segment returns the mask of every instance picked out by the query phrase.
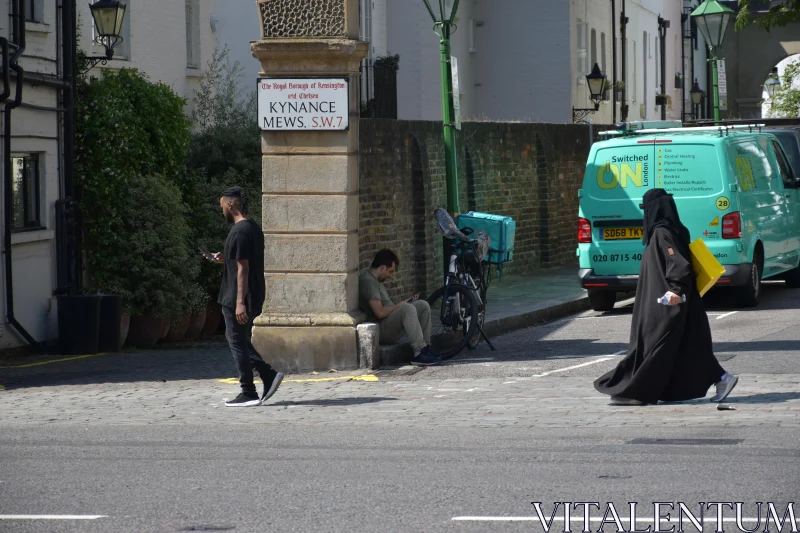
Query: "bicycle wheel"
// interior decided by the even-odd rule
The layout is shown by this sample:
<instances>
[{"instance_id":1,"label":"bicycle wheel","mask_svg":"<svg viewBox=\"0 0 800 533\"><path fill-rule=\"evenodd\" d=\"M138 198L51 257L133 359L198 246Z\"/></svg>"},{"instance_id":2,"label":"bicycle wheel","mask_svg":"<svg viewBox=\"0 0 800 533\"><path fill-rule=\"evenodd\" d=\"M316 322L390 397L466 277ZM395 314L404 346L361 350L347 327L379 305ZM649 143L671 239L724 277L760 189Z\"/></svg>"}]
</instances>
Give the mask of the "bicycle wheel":
<instances>
[{"instance_id":1,"label":"bicycle wheel","mask_svg":"<svg viewBox=\"0 0 800 533\"><path fill-rule=\"evenodd\" d=\"M427 300L431 308L432 338L434 348L443 359L449 359L461 352L468 343L475 331L478 318L479 307L472 290L460 284L452 284L437 290Z\"/></svg>"},{"instance_id":2,"label":"bicycle wheel","mask_svg":"<svg viewBox=\"0 0 800 533\"><path fill-rule=\"evenodd\" d=\"M467 345L467 348L471 350L475 349L481 340L481 332L484 326L487 302L487 291L489 276L488 266L484 263L481 267L481 278L479 282L479 293L472 293L479 301L478 303L479 307L477 324L481 328L475 327Z\"/></svg>"},{"instance_id":3,"label":"bicycle wheel","mask_svg":"<svg viewBox=\"0 0 800 533\"><path fill-rule=\"evenodd\" d=\"M485 302L478 304L478 314L477 318L476 325L473 329L473 331L468 340L467 347L471 350L475 349L479 343L481 339L481 332L483 328L485 319Z\"/></svg>"}]
</instances>

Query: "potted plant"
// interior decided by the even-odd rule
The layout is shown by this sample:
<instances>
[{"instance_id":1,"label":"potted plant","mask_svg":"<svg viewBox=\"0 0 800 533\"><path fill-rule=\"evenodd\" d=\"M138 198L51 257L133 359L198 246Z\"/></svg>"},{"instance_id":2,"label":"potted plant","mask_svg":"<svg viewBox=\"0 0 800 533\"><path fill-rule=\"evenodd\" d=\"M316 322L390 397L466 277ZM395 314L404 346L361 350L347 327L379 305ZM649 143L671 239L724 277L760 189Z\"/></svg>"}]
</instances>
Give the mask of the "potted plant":
<instances>
[{"instance_id":1,"label":"potted plant","mask_svg":"<svg viewBox=\"0 0 800 533\"><path fill-rule=\"evenodd\" d=\"M607 79L603 82L602 90L601 88L602 94L602 98L605 102L606 101L610 100L609 92L613 89L613 86L611 82Z\"/></svg>"},{"instance_id":2,"label":"potted plant","mask_svg":"<svg viewBox=\"0 0 800 533\"><path fill-rule=\"evenodd\" d=\"M681 73L676 73L675 76L675 89L682 89L683 87L683 74Z\"/></svg>"},{"instance_id":3,"label":"potted plant","mask_svg":"<svg viewBox=\"0 0 800 533\"><path fill-rule=\"evenodd\" d=\"M619 80L613 84L613 86L614 90L618 93L619 96L623 92L625 88L625 83L621 80Z\"/></svg>"},{"instance_id":4,"label":"potted plant","mask_svg":"<svg viewBox=\"0 0 800 533\"><path fill-rule=\"evenodd\" d=\"M203 332L206 321L206 310L209 298L203 289L198 284L194 284L191 289L189 296L189 309L191 312L191 317L184 338L186 340L193 340L199 337Z\"/></svg>"},{"instance_id":5,"label":"potted plant","mask_svg":"<svg viewBox=\"0 0 800 533\"><path fill-rule=\"evenodd\" d=\"M671 107L671 96L666 94L658 94L656 95L655 104L658 106L664 106Z\"/></svg>"},{"instance_id":6,"label":"potted plant","mask_svg":"<svg viewBox=\"0 0 800 533\"><path fill-rule=\"evenodd\" d=\"M109 246L103 261L93 264L94 279L123 297L123 311L131 316L127 342L131 345L145 348L152 347L162 336L165 320L180 317L184 309L189 282L197 277L197 268L188 251L189 228L184 219L180 193L174 185L160 175L146 175L129 180L125 191L120 192L128 200L121 206L117 221L117 246Z\"/></svg>"}]
</instances>

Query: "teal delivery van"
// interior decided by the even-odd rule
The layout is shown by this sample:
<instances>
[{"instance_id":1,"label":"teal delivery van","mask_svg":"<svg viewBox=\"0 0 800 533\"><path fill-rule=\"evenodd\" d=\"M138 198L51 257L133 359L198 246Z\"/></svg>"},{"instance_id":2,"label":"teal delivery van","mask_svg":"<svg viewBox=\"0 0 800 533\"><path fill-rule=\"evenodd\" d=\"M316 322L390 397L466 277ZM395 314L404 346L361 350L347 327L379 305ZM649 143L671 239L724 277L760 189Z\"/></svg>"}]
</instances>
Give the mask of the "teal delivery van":
<instances>
[{"instance_id":1,"label":"teal delivery van","mask_svg":"<svg viewBox=\"0 0 800 533\"><path fill-rule=\"evenodd\" d=\"M620 130L604 133L610 139L592 144L580 196L578 232L579 281L587 291L592 308L600 312L613 308L617 293L635 290L643 251L642 236L643 212L640 206L644 193L651 188L662 188L673 195L682 220L691 233L692 241L701 237L726 271L716 286L732 287L741 306L757 305L763 279L783 279L789 287L800 287L800 192L787 158L775 136L759 130L758 126L682 128L680 122L622 123Z\"/></svg>"}]
</instances>

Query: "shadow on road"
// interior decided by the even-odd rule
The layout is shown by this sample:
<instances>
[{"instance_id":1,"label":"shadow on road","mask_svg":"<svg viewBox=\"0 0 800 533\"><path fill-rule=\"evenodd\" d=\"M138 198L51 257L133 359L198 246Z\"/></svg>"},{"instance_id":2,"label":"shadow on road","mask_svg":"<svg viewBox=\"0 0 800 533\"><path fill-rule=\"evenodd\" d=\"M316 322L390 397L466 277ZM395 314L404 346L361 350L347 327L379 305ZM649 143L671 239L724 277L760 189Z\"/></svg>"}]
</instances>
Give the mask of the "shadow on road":
<instances>
[{"instance_id":1,"label":"shadow on road","mask_svg":"<svg viewBox=\"0 0 800 533\"><path fill-rule=\"evenodd\" d=\"M398 398L386 397L354 397L352 398L327 399L296 401L283 401L274 403L267 405L270 407L307 406L333 407L353 405L359 405L389 401L396 401Z\"/></svg>"},{"instance_id":2,"label":"shadow on road","mask_svg":"<svg viewBox=\"0 0 800 533\"><path fill-rule=\"evenodd\" d=\"M770 404L790 401L800 399L800 392L779 392L777 393L772 393L756 394L745 396L737 396L733 395L726 400L726 403L737 404Z\"/></svg>"}]
</instances>

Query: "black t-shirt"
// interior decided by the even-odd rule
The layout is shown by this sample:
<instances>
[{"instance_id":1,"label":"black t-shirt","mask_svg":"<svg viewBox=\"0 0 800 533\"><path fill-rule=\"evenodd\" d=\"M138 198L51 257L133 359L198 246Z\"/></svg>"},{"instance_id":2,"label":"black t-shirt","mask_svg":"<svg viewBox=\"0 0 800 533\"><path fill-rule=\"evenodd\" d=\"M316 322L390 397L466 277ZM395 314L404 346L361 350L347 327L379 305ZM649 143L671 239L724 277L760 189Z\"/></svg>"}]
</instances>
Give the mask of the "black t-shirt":
<instances>
[{"instance_id":1,"label":"black t-shirt","mask_svg":"<svg viewBox=\"0 0 800 533\"><path fill-rule=\"evenodd\" d=\"M248 284L248 289L245 295L245 302L248 314L252 318L261 313L265 297L264 258L264 237L261 228L249 218L234 224L227 237L224 248L224 269L218 301L222 306L235 309L238 289L237 282L238 269L237 260L248 260L249 265Z\"/></svg>"}]
</instances>

